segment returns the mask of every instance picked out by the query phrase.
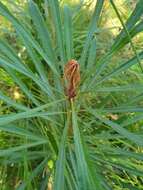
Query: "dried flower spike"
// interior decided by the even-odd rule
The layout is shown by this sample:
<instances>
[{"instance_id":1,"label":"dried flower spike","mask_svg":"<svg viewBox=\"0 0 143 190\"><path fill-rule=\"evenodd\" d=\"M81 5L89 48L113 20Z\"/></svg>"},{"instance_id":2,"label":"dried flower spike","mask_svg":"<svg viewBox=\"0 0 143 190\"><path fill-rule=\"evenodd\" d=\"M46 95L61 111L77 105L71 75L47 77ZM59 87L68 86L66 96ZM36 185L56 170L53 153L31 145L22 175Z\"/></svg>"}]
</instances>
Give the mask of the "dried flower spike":
<instances>
[{"instance_id":1,"label":"dried flower spike","mask_svg":"<svg viewBox=\"0 0 143 190\"><path fill-rule=\"evenodd\" d=\"M80 81L80 71L78 62L75 60L73 59L69 61L68 62L65 66L64 71L64 76L67 82L66 90L66 94L69 98L69 100L75 97L76 95L76 91Z\"/></svg>"}]
</instances>

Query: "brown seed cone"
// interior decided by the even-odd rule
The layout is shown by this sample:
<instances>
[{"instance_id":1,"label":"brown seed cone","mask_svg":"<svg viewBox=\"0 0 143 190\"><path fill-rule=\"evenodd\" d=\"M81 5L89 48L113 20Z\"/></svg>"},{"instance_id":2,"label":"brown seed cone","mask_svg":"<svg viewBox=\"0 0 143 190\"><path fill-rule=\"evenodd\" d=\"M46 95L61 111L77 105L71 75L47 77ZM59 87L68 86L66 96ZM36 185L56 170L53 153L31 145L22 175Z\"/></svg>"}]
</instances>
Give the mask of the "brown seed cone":
<instances>
[{"instance_id":1,"label":"brown seed cone","mask_svg":"<svg viewBox=\"0 0 143 190\"><path fill-rule=\"evenodd\" d=\"M76 91L80 81L80 71L78 62L75 60L73 59L69 61L68 62L65 66L64 71L64 76L67 81L66 92L66 94L69 98L69 100L75 97L76 95Z\"/></svg>"}]
</instances>

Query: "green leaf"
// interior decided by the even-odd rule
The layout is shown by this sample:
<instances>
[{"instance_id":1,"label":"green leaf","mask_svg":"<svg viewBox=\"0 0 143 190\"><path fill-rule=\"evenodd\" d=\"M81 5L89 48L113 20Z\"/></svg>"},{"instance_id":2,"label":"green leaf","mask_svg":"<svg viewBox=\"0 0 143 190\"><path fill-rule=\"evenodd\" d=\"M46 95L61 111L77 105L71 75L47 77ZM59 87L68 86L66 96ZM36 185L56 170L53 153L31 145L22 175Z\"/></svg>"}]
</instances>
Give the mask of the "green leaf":
<instances>
[{"instance_id":1,"label":"green leaf","mask_svg":"<svg viewBox=\"0 0 143 190\"><path fill-rule=\"evenodd\" d=\"M72 17L70 8L66 5L65 7L64 5L64 31L65 41L66 53L67 61L72 59L73 57L74 59L73 46L72 31Z\"/></svg>"},{"instance_id":2,"label":"green leaf","mask_svg":"<svg viewBox=\"0 0 143 190\"><path fill-rule=\"evenodd\" d=\"M37 136L35 135L31 132L23 128L18 127L14 125L6 125L4 126L0 126L0 131L3 131L14 134L26 137L29 139L34 140L38 140L36 141L40 140L44 140L43 137Z\"/></svg>"},{"instance_id":3,"label":"green leaf","mask_svg":"<svg viewBox=\"0 0 143 190\"><path fill-rule=\"evenodd\" d=\"M129 151L124 150L120 148L115 148L107 147L107 146L103 148L101 147L100 147L105 154L113 156L120 156L120 158L123 157L123 159L126 158L130 158L131 157L138 160L143 160L143 154L141 153L137 153Z\"/></svg>"},{"instance_id":4,"label":"green leaf","mask_svg":"<svg viewBox=\"0 0 143 190\"><path fill-rule=\"evenodd\" d=\"M42 111L46 108L47 108L53 104L54 105L56 103L61 102L61 100L47 104L31 109L28 110L24 112L18 113L5 114L5 115L0 117L0 126L3 125L5 125L18 120L30 118L35 117L39 117L54 115L63 114L63 112L39 112Z\"/></svg>"},{"instance_id":5,"label":"green leaf","mask_svg":"<svg viewBox=\"0 0 143 190\"><path fill-rule=\"evenodd\" d=\"M129 36L130 36L129 38L127 33L125 34L124 35L120 41L120 44L119 42L117 48L116 46L116 51L120 50L122 48L128 43L130 42L131 38L132 38L138 34L143 31L143 21L140 22L134 26L132 30L128 31L129 32ZM115 48L114 45L113 43L113 48Z\"/></svg>"},{"instance_id":6,"label":"green leaf","mask_svg":"<svg viewBox=\"0 0 143 190\"><path fill-rule=\"evenodd\" d=\"M121 64L120 66L116 68L111 72L106 75L96 82L96 85L98 85L104 81L106 81L112 77L116 76L130 68L132 66L136 64L137 64L137 58L135 55L134 57L125 63ZM143 52L139 53L139 56L142 61L143 57ZM93 79L91 84L93 84L93 83L95 80L95 78Z\"/></svg>"},{"instance_id":7,"label":"green leaf","mask_svg":"<svg viewBox=\"0 0 143 190\"><path fill-rule=\"evenodd\" d=\"M29 8L32 19L34 23L34 25L40 40L41 40L42 45L45 52L48 56L54 65L56 62L55 54L53 49L50 35L47 27L43 17L41 14L41 13L37 5L32 1L34 0L29 0Z\"/></svg>"},{"instance_id":8,"label":"green leaf","mask_svg":"<svg viewBox=\"0 0 143 190\"><path fill-rule=\"evenodd\" d=\"M92 41L94 37L94 33L96 32L99 20L102 10L104 2L104 0L97 0L95 8L91 21L89 25L89 27L86 40L85 41L85 42L81 56L80 61L81 65L85 65L85 64L87 57L89 48Z\"/></svg>"},{"instance_id":9,"label":"green leaf","mask_svg":"<svg viewBox=\"0 0 143 190\"><path fill-rule=\"evenodd\" d=\"M88 59L87 64L87 68L88 68L92 67L95 63L96 55L96 48L97 44L96 46L96 41L94 38L91 43L91 47L90 47Z\"/></svg>"},{"instance_id":10,"label":"green leaf","mask_svg":"<svg viewBox=\"0 0 143 190\"><path fill-rule=\"evenodd\" d=\"M142 91L143 87L143 85L141 84L130 84L132 85L128 84L130 85L115 86L110 87L106 87L102 86L104 87L100 87L92 90L94 91L93 92L102 92L100 93L104 92L108 92L106 93L113 92L122 92L137 91ZM93 91L89 91L91 92Z\"/></svg>"},{"instance_id":11,"label":"green leaf","mask_svg":"<svg viewBox=\"0 0 143 190\"><path fill-rule=\"evenodd\" d=\"M127 119L123 122L122 121L122 126L126 126L131 125L140 121L142 121L143 117L143 114L139 113L139 114Z\"/></svg>"},{"instance_id":12,"label":"green leaf","mask_svg":"<svg viewBox=\"0 0 143 190\"><path fill-rule=\"evenodd\" d=\"M117 107L107 108L99 109L100 112L103 113L128 113L133 112L131 113L139 112L143 112L143 108L141 107L127 106L126 107L120 106L121 107ZM96 110L98 111L98 109Z\"/></svg>"},{"instance_id":13,"label":"green leaf","mask_svg":"<svg viewBox=\"0 0 143 190\"><path fill-rule=\"evenodd\" d=\"M78 128L76 112L75 113L74 108L72 104L72 121L74 137L75 151L77 163L78 179L78 188L81 189L85 190L89 189L89 178L88 167L86 162L83 148L81 140L80 133Z\"/></svg>"},{"instance_id":14,"label":"green leaf","mask_svg":"<svg viewBox=\"0 0 143 190\"><path fill-rule=\"evenodd\" d=\"M18 190L25 190L25 188L26 188L28 183L33 180L34 180L35 177L42 173L47 164L48 160L46 157L33 171L33 173L32 171L30 177L29 175L29 180L24 182L17 188L15 189Z\"/></svg>"},{"instance_id":15,"label":"green leaf","mask_svg":"<svg viewBox=\"0 0 143 190\"><path fill-rule=\"evenodd\" d=\"M114 8L115 11L124 29L126 33L132 48L135 54L140 67L142 72L143 72L143 70L140 59L139 58L138 53L137 53L133 43L129 32L128 29L124 23L121 17L115 4L113 1L114 0L110 0L111 3L113 8Z\"/></svg>"},{"instance_id":16,"label":"green leaf","mask_svg":"<svg viewBox=\"0 0 143 190\"><path fill-rule=\"evenodd\" d=\"M4 157L12 154L18 151L21 151L26 149L29 148L44 144L48 143L47 142L47 140L43 140L35 142L34 142L22 145L18 146L5 149L1 150L0 151L0 157Z\"/></svg>"},{"instance_id":17,"label":"green leaf","mask_svg":"<svg viewBox=\"0 0 143 190\"><path fill-rule=\"evenodd\" d=\"M143 1L141 0L139 0L138 3L137 3L135 8L130 16L127 20L126 24L125 25L126 29L130 32L134 27L137 22L137 20L138 22L140 18L143 13L143 7L142 5ZM123 29L120 33L116 38L114 43L111 49L113 50L118 47L124 37L125 37L126 33L125 29L123 27ZM112 0L109 2L114 3Z\"/></svg>"},{"instance_id":18,"label":"green leaf","mask_svg":"<svg viewBox=\"0 0 143 190\"><path fill-rule=\"evenodd\" d=\"M103 190L103 189L100 184L99 182L98 184L98 178L97 178L93 180L93 179L90 172L87 161L85 156L85 152L81 138L80 132L78 127L77 118L76 111L75 113L73 102L71 102L72 106L72 117L73 133L74 137L75 151L77 166L76 171L77 169L77 174L78 180L77 178L78 188L81 189L85 190L89 189L94 190L92 189L99 190Z\"/></svg>"},{"instance_id":19,"label":"green leaf","mask_svg":"<svg viewBox=\"0 0 143 190\"><path fill-rule=\"evenodd\" d=\"M59 190L64 189L64 182L65 166L66 161L65 152L66 142L69 122L68 121L63 131L63 133L61 141L59 148L59 152L58 157L56 164L56 168L54 182L54 190Z\"/></svg>"},{"instance_id":20,"label":"green leaf","mask_svg":"<svg viewBox=\"0 0 143 190\"><path fill-rule=\"evenodd\" d=\"M91 67L86 73L86 74L85 78L88 79L91 75L93 72L94 76L93 80L89 82L91 84L88 86L92 86L95 81L103 71L106 67L107 65L110 61L113 55L119 51L115 51L120 49L117 48L126 44L126 42L130 42L132 43L132 47L135 53L137 60L137 61L140 65L141 66L140 54L139 56L131 40L132 37L137 34L137 30L139 33L141 29L138 29L138 27L140 28L141 26L135 25L140 18L143 13L143 9L142 2L143 4L142 0L139 0L139 1L136 6L130 17L128 19L125 25L124 25L123 21L122 24L124 27L120 34L119 35L115 40L115 42L111 48L109 52L107 52L107 54L97 61L96 66L97 67ZM115 3L111 0L112 4L114 4ZM120 22L122 20L121 18ZM126 35L126 39L125 37Z\"/></svg>"},{"instance_id":21,"label":"green leaf","mask_svg":"<svg viewBox=\"0 0 143 190\"><path fill-rule=\"evenodd\" d=\"M12 79L20 88L28 98L29 99L36 105L39 106L40 104L37 99L36 99L32 93L28 88L24 82L20 79L20 76L16 76L18 75L14 72L16 71L14 71L10 68L8 66L4 66L4 67L7 72L11 77Z\"/></svg>"},{"instance_id":22,"label":"green leaf","mask_svg":"<svg viewBox=\"0 0 143 190\"><path fill-rule=\"evenodd\" d=\"M100 122L102 122L108 126L109 126L118 133L121 134L121 135L129 140L139 146L143 146L142 137L141 135L138 135L131 132L124 128L120 125L103 117L97 113L95 112L93 111L95 110L89 110L90 113L100 120L102 121Z\"/></svg>"},{"instance_id":23,"label":"green leaf","mask_svg":"<svg viewBox=\"0 0 143 190\"><path fill-rule=\"evenodd\" d=\"M19 110L26 111L27 109L27 107L19 103L18 103L10 98L6 96L1 92L0 93L0 100L1 100L8 104L9 105L10 105L18 109Z\"/></svg>"},{"instance_id":24,"label":"green leaf","mask_svg":"<svg viewBox=\"0 0 143 190\"><path fill-rule=\"evenodd\" d=\"M57 71L49 58L37 42L36 42L31 34L26 27L23 26L22 23L18 22L20 21L16 19L5 6L6 5L3 5L0 1L0 14L2 15L10 21L14 26L16 30L22 39L24 39L30 42L34 49L36 49L36 50L43 58L49 66L51 69L57 76L58 78L58 74Z\"/></svg>"},{"instance_id":25,"label":"green leaf","mask_svg":"<svg viewBox=\"0 0 143 190\"><path fill-rule=\"evenodd\" d=\"M65 61L65 52L64 45L63 34L62 25L60 11L59 4L58 0L47 0L49 3L49 5L51 9L52 18L54 22L54 24L56 36L58 51L59 52L62 63L65 63L66 59Z\"/></svg>"},{"instance_id":26,"label":"green leaf","mask_svg":"<svg viewBox=\"0 0 143 190\"><path fill-rule=\"evenodd\" d=\"M25 75L26 77L30 78L49 96L53 99L54 98L51 93L51 89L49 87L50 91L45 88L45 84L42 83L40 79L35 76L31 71L28 71L22 68L21 67L21 66L15 64L15 62L11 62L5 58L1 57L0 58L0 65L6 69L6 71L8 67L9 68L18 72L21 74ZM9 71L12 76L11 70L9 70ZM16 76L15 77L16 79Z\"/></svg>"}]
</instances>

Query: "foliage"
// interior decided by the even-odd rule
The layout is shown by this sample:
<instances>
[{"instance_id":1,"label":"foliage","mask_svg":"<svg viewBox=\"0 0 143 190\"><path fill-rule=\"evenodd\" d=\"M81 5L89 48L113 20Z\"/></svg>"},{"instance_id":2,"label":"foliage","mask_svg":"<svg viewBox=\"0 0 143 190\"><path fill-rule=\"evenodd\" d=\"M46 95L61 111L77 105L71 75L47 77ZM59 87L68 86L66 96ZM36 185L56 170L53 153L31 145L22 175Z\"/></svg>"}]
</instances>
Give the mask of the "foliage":
<instances>
[{"instance_id":1,"label":"foliage","mask_svg":"<svg viewBox=\"0 0 143 190\"><path fill-rule=\"evenodd\" d=\"M132 13L125 23L117 7L116 1L110 0L110 5L120 22L122 29L112 42L104 49L101 42L102 34L108 32L101 28L102 9L103 11L107 5L105 0L97 0L92 16L84 19L90 18L90 24L80 25L80 18L82 18L85 8L91 9L92 1L88 4L82 1L75 6L69 6L61 1L61 5L57 0L45 0L44 5L45 5L44 12L32 0L28 0L28 10L24 9L23 16L18 18L0 1L0 14L12 24L21 47L23 50L19 55L19 47L12 47L5 38L0 40L0 64L1 68L11 79L10 84L15 84L16 88L12 91L2 88L0 92L1 105L0 128L0 133L4 141L1 145L0 155L1 167L0 172L1 180L0 182L3 190L17 189L38 190L50 189L59 190L63 189L68 190L81 190L138 189L143 189L143 156L142 152L143 140L143 128L141 127L143 115L142 100L142 67L143 51L136 51L136 46L133 38L141 32L143 28L143 23L141 19L143 12L143 1L139 0L136 5ZM71 59L79 60L80 68L81 80L76 99L69 100L65 95L63 70L64 72L64 65ZM129 45L133 50L132 57L117 60L118 54L122 54ZM103 53L101 49L105 50Z\"/></svg>"}]
</instances>

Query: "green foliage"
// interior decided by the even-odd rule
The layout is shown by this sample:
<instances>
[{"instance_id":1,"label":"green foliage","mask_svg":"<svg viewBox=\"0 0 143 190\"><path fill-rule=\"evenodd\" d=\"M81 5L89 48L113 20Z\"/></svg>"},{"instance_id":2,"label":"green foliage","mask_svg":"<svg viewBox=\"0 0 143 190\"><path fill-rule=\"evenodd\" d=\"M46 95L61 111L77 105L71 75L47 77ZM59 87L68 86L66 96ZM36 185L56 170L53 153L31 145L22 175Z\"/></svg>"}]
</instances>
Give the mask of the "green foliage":
<instances>
[{"instance_id":1,"label":"green foliage","mask_svg":"<svg viewBox=\"0 0 143 190\"><path fill-rule=\"evenodd\" d=\"M106 7L106 1L102 0L97 0L95 8L91 10L92 1L87 2L81 1L75 6L70 6L62 1L54 0L45 0L42 5L37 4L32 0L28 0L28 9L22 12L23 17L17 17L0 1L0 15L11 23L16 33L19 44L24 49L25 53L19 56L19 49L9 44L7 39L0 39L0 66L2 71L9 79L8 86L12 85L17 87L14 91L10 91L6 88L2 87L0 91L0 142L2 140L0 152L0 185L2 190L9 190L13 189L22 190L44 190L48 189L59 190L81 190L138 189L143 189L143 155L142 151L143 143L142 113L143 109L142 78L142 66L143 52L136 49L134 37L142 31L143 0L139 0L129 18L124 22L115 1L108 2L121 23L122 30L116 36L113 42L108 45L110 46L103 54L99 49L99 45L103 49L105 48L99 39L108 31L101 28L102 15ZM80 65L81 81L77 96L74 100L69 101L65 95L64 88L63 75L64 65L71 59L77 59ZM118 59L119 57L128 46L132 47L134 56ZM89 14L90 22L85 22L83 29L79 19L83 17L84 10L93 12Z\"/></svg>"}]
</instances>

